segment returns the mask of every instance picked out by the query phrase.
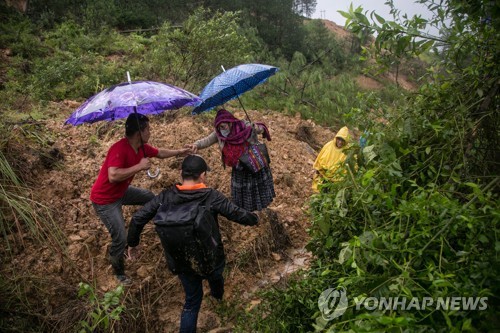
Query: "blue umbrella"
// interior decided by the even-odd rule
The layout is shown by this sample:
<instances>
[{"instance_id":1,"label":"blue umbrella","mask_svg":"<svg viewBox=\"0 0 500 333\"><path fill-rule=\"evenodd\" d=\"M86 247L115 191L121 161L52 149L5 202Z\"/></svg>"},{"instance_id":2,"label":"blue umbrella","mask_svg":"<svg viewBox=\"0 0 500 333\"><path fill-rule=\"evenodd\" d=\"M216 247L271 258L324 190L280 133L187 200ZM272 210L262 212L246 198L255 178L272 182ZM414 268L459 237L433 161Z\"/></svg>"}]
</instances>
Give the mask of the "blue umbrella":
<instances>
[{"instance_id":1,"label":"blue umbrella","mask_svg":"<svg viewBox=\"0 0 500 333\"><path fill-rule=\"evenodd\" d=\"M237 97L246 114L246 111L239 99L239 95L266 81L271 76L275 74L278 69L277 67L261 64L244 64L232 68L222 73L211 80L204 88L200 95L203 102L194 109L191 114L198 114L204 111L209 110L216 106L220 105Z\"/></svg>"}]
</instances>

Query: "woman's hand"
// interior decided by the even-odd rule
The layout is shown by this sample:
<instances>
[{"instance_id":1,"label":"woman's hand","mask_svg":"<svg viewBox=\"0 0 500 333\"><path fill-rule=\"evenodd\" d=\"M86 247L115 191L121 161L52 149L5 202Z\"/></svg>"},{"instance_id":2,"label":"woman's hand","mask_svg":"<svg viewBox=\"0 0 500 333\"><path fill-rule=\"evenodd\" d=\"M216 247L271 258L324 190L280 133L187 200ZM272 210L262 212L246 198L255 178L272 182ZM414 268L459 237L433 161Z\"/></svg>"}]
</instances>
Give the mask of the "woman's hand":
<instances>
[{"instance_id":1,"label":"woman's hand","mask_svg":"<svg viewBox=\"0 0 500 333\"><path fill-rule=\"evenodd\" d=\"M196 154L196 153L198 149L197 145L195 144L186 144L184 147L189 149L191 154Z\"/></svg>"}]
</instances>

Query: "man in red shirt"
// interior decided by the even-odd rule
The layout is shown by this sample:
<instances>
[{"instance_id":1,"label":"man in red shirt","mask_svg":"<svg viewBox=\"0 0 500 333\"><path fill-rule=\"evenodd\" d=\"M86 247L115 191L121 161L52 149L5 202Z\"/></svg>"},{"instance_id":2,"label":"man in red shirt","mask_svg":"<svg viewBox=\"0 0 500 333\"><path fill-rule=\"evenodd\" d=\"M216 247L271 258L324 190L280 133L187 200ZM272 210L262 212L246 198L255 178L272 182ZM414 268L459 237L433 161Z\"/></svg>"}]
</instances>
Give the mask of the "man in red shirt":
<instances>
[{"instance_id":1,"label":"man in red shirt","mask_svg":"<svg viewBox=\"0 0 500 333\"><path fill-rule=\"evenodd\" d=\"M127 243L127 237L122 209L122 205L143 205L153 198L154 194L148 190L135 187L130 185L135 175L142 170L147 170L151 167L150 156L162 159L175 156L183 155L189 152L188 148L175 150L155 148L147 144L150 137L149 119L144 115L137 113L133 113L128 116L125 125L125 137L111 146L102 165L98 176L91 190L90 199L97 214L108 230L112 238L112 242L109 252L109 257L114 273L119 281L124 284L131 283L130 279L125 274L124 256Z\"/></svg>"}]
</instances>

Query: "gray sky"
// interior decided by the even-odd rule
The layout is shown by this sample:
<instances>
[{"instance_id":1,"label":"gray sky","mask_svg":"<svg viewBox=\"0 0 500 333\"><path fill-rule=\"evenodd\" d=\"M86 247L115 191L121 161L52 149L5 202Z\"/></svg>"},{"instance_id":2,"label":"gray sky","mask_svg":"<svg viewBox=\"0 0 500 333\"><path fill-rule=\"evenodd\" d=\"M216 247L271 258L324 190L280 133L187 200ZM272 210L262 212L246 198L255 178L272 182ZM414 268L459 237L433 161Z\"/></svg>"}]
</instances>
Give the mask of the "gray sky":
<instances>
[{"instance_id":1,"label":"gray sky","mask_svg":"<svg viewBox=\"0 0 500 333\"><path fill-rule=\"evenodd\" d=\"M364 14L367 10L369 14L373 9L379 15L388 20L392 20L392 17L389 13L389 7L384 4L387 0L317 0L316 12L312 16L312 18L323 18L334 22L339 25L344 26L345 22L345 18L336 11L341 10L347 12L351 3L353 3L353 8L357 8L358 6L362 6ZM415 3L411 0L393 0L395 7L401 11L401 14L406 13L410 17L416 14L420 14L424 18L430 18L430 14L426 7L421 4Z\"/></svg>"}]
</instances>

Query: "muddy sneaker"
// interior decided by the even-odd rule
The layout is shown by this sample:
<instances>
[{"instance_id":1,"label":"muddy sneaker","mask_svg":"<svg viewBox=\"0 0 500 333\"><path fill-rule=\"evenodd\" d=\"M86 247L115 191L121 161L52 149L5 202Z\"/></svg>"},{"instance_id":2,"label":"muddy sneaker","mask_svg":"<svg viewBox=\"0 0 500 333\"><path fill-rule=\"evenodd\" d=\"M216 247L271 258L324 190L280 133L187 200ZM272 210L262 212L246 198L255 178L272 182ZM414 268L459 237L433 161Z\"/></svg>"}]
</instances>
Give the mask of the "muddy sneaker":
<instances>
[{"instance_id":1,"label":"muddy sneaker","mask_svg":"<svg viewBox=\"0 0 500 333\"><path fill-rule=\"evenodd\" d=\"M132 284L132 279L128 277L125 275L116 275L116 277L122 285L123 285L127 286Z\"/></svg>"}]
</instances>

